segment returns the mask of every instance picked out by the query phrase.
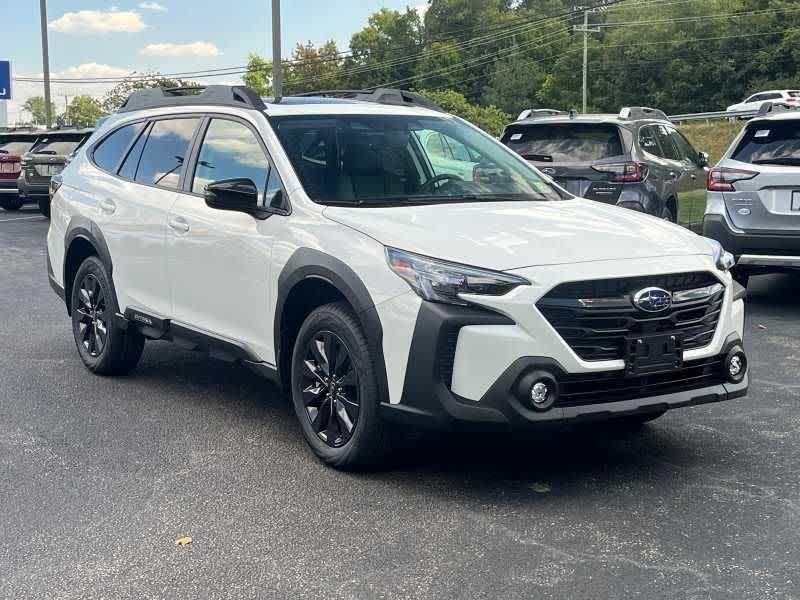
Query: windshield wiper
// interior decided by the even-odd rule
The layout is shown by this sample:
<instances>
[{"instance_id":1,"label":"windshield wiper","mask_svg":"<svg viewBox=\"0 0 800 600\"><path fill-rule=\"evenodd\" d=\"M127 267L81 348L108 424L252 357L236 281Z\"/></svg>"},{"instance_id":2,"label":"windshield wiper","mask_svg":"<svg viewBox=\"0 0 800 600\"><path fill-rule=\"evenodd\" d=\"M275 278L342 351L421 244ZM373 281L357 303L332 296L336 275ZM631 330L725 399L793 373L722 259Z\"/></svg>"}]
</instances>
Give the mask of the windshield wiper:
<instances>
[{"instance_id":1,"label":"windshield wiper","mask_svg":"<svg viewBox=\"0 0 800 600\"><path fill-rule=\"evenodd\" d=\"M752 164L761 164L768 165L770 164L777 165L800 166L800 157L774 157L776 158L752 160Z\"/></svg>"},{"instance_id":2,"label":"windshield wiper","mask_svg":"<svg viewBox=\"0 0 800 600\"><path fill-rule=\"evenodd\" d=\"M9 154L9 151L2 149L0 149L0 154Z\"/></svg>"},{"instance_id":3,"label":"windshield wiper","mask_svg":"<svg viewBox=\"0 0 800 600\"><path fill-rule=\"evenodd\" d=\"M34 154L49 155L56 155L57 153L56 151L50 150L41 150L34 152Z\"/></svg>"},{"instance_id":4,"label":"windshield wiper","mask_svg":"<svg viewBox=\"0 0 800 600\"><path fill-rule=\"evenodd\" d=\"M553 162L553 158L551 155L537 154L521 154L522 157L527 160L531 160L541 162Z\"/></svg>"},{"instance_id":5,"label":"windshield wiper","mask_svg":"<svg viewBox=\"0 0 800 600\"><path fill-rule=\"evenodd\" d=\"M474 202L509 202L532 201L547 201L548 199L544 194L538 193L515 194L511 193L503 194L496 193L494 194L470 194L448 195L404 196L377 198L364 198L351 202L338 202L329 204L340 206L396 206L430 204L444 204Z\"/></svg>"}]
</instances>

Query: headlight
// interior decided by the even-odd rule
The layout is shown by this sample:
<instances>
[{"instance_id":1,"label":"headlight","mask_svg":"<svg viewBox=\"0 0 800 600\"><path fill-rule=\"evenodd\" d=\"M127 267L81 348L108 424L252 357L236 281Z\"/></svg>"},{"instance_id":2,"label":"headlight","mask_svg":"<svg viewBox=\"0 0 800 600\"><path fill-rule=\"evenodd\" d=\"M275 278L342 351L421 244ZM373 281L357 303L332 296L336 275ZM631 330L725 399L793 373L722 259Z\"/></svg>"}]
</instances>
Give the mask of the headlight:
<instances>
[{"instance_id":1,"label":"headlight","mask_svg":"<svg viewBox=\"0 0 800 600\"><path fill-rule=\"evenodd\" d=\"M406 281L413 290L423 299L435 302L463 305L468 303L459 298L459 294L468 294L500 296L521 285L530 285L529 281L521 277L438 260L388 247L385 252L389 266L396 274Z\"/></svg>"},{"instance_id":2,"label":"headlight","mask_svg":"<svg viewBox=\"0 0 800 600\"><path fill-rule=\"evenodd\" d=\"M721 244L715 240L709 238L705 238L712 247L714 260L718 269L722 271L729 271L736 263L734 256L729 252L725 251Z\"/></svg>"}]
</instances>

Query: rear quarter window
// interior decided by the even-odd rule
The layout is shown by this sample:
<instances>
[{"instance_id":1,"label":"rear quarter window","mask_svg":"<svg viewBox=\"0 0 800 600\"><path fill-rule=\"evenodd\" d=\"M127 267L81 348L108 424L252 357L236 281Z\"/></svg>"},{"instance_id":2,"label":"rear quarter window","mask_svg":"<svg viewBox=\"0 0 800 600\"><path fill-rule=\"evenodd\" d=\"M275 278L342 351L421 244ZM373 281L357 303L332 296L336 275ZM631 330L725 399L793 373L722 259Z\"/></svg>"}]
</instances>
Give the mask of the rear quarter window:
<instances>
[{"instance_id":1,"label":"rear quarter window","mask_svg":"<svg viewBox=\"0 0 800 600\"><path fill-rule=\"evenodd\" d=\"M549 124L518 126L509 127L501 141L508 147L527 159L540 162L568 163L573 162L592 162L622 155L624 153L618 128L614 125L569 123L571 124Z\"/></svg>"},{"instance_id":2,"label":"rear quarter window","mask_svg":"<svg viewBox=\"0 0 800 600\"><path fill-rule=\"evenodd\" d=\"M788 121L786 122L770 122L752 123L748 125L744 136L730 157L735 160L748 163L767 164L771 161L787 162L800 164L800 121Z\"/></svg>"},{"instance_id":3,"label":"rear quarter window","mask_svg":"<svg viewBox=\"0 0 800 600\"><path fill-rule=\"evenodd\" d=\"M144 127L144 123L136 123L122 127L109 135L96 147L93 153L93 158L96 165L102 169L109 172L115 172L121 161L124 153L127 151L134 139Z\"/></svg>"}]
</instances>

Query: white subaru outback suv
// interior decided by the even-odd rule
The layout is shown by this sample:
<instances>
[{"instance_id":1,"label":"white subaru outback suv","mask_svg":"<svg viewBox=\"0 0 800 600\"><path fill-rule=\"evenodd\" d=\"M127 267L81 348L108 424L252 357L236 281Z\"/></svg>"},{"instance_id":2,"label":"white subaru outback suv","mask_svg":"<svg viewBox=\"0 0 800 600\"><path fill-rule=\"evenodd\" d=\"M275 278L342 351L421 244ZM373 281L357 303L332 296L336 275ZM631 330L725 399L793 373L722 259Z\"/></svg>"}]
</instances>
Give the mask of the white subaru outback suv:
<instances>
[{"instance_id":1,"label":"white subaru outback suv","mask_svg":"<svg viewBox=\"0 0 800 600\"><path fill-rule=\"evenodd\" d=\"M265 102L248 88L211 86L197 94L157 89L138 92L92 136L53 185L52 218L47 241L50 284L65 301L79 354L87 369L98 374L124 374L136 367L146 340L166 340L244 364L278 381L290 395L306 441L323 462L343 469L377 462L387 454L390 426L466 425L514 428L595 417L644 422L675 408L744 396L748 385L746 357L742 348L743 290L729 276L730 256L717 244L663 220L570 196L503 145L459 118L443 113L423 97L390 89L339 97L290 98ZM436 154L448 146L448 161Z\"/></svg>"}]
</instances>

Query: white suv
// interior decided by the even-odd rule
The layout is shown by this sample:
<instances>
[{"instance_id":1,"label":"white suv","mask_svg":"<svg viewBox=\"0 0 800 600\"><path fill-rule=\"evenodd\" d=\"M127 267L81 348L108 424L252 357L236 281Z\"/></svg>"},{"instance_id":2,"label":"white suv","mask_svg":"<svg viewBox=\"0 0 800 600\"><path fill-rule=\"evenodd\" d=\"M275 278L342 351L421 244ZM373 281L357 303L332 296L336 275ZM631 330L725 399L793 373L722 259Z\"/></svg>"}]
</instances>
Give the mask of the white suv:
<instances>
[{"instance_id":1,"label":"white suv","mask_svg":"<svg viewBox=\"0 0 800 600\"><path fill-rule=\"evenodd\" d=\"M162 89L138 92L92 136L53 185L52 219L48 236L50 283L66 302L78 351L87 368L97 374L126 374L138 363L146 339L164 339L248 365L281 383L290 394L306 440L322 460L343 469L380 461L387 451L391 421L410 427L454 424L490 427L517 427L595 417L645 422L672 408L741 397L747 391L747 362L742 348L743 294L728 272L730 257L719 245L661 219L573 197L485 133L410 93L384 90L347 97L288 98L267 104L247 88L211 86L195 96ZM447 162L429 154L432 146L458 148L469 170L453 152Z\"/></svg>"}]
</instances>

